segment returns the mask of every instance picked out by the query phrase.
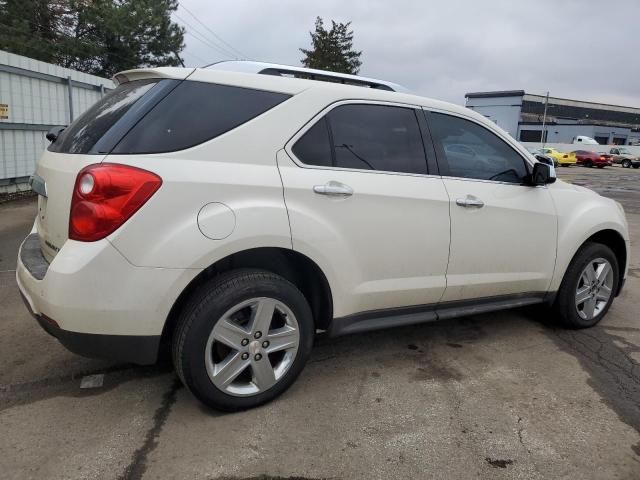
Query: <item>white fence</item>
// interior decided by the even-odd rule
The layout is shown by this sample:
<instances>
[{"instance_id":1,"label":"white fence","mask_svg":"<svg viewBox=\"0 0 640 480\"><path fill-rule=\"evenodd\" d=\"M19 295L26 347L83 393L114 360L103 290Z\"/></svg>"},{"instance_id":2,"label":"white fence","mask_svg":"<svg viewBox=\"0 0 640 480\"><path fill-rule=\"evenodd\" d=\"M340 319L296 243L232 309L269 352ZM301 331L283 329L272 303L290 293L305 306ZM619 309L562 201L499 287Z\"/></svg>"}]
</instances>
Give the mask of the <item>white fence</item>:
<instances>
[{"instance_id":1,"label":"white fence","mask_svg":"<svg viewBox=\"0 0 640 480\"><path fill-rule=\"evenodd\" d=\"M113 82L108 79L82 73L0 50L0 192L12 191L28 188L27 182L35 167L35 162L49 142L45 138L46 133L52 126L67 125L99 99L108 90L114 88Z\"/></svg>"}]
</instances>

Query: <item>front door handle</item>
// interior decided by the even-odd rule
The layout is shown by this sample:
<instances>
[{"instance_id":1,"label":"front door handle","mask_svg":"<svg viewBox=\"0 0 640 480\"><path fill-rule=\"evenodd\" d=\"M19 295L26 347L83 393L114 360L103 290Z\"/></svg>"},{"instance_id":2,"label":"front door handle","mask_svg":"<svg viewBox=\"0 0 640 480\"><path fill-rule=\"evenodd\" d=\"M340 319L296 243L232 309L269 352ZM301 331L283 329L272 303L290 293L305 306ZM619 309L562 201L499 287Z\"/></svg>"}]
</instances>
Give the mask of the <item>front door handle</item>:
<instances>
[{"instance_id":1,"label":"front door handle","mask_svg":"<svg viewBox=\"0 0 640 480\"><path fill-rule=\"evenodd\" d=\"M354 191L352 188L347 185L335 181L331 181L324 185L316 185L313 187L313 191L318 194L332 196L336 196L345 197L353 195Z\"/></svg>"},{"instance_id":2,"label":"front door handle","mask_svg":"<svg viewBox=\"0 0 640 480\"><path fill-rule=\"evenodd\" d=\"M463 207L468 208L481 208L485 205L483 201L476 197L471 195L467 195L466 197L456 199L456 204Z\"/></svg>"}]
</instances>

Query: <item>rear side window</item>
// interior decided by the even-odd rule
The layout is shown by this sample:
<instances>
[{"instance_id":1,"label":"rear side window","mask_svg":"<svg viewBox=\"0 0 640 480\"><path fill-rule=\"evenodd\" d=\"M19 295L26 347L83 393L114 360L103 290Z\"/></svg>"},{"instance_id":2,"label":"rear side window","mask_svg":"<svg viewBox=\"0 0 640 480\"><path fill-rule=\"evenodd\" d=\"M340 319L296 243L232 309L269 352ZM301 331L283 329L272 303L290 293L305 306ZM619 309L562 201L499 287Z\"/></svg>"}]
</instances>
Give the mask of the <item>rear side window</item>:
<instances>
[{"instance_id":1,"label":"rear side window","mask_svg":"<svg viewBox=\"0 0 640 480\"><path fill-rule=\"evenodd\" d=\"M454 177L499 181L513 183L521 183L528 172L523 158L505 142L488 129L473 122L458 117L436 113L429 113L429 126L439 157L445 160L449 170L448 175Z\"/></svg>"},{"instance_id":2,"label":"rear side window","mask_svg":"<svg viewBox=\"0 0 640 480\"><path fill-rule=\"evenodd\" d=\"M326 116L320 120L305 133L295 144L292 149L294 154L306 164L320 166L333 166L332 156L332 152Z\"/></svg>"},{"instance_id":3,"label":"rear side window","mask_svg":"<svg viewBox=\"0 0 640 480\"><path fill-rule=\"evenodd\" d=\"M53 143L49 145L49 150L55 152L78 154L85 154L90 152L94 146L131 108L137 102L158 83L158 79L127 82L107 94L64 130Z\"/></svg>"},{"instance_id":4,"label":"rear side window","mask_svg":"<svg viewBox=\"0 0 640 480\"><path fill-rule=\"evenodd\" d=\"M121 154L136 154L169 152L185 149L207 141L235 128L265 112L289 98L286 94L200 82L184 81L162 100L130 130L116 146L112 153Z\"/></svg>"},{"instance_id":5,"label":"rear side window","mask_svg":"<svg viewBox=\"0 0 640 480\"><path fill-rule=\"evenodd\" d=\"M293 147L293 152L304 164L366 170L426 174L427 170L426 156L418 122L414 110L409 108L381 105L349 104L336 107L304 134Z\"/></svg>"}]
</instances>

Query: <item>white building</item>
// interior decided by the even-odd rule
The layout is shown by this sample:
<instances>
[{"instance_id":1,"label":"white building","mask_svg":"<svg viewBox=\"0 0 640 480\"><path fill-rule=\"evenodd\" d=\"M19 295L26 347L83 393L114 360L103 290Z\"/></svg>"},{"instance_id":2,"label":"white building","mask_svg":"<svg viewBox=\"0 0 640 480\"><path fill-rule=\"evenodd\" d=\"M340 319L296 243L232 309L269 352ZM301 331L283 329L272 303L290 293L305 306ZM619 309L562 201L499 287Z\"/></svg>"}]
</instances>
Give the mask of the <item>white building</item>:
<instances>
[{"instance_id":1,"label":"white building","mask_svg":"<svg viewBox=\"0 0 640 480\"><path fill-rule=\"evenodd\" d=\"M574 137L582 135L596 139L601 145L614 144L635 144L640 142L640 108L627 107L553 97L549 97L544 132L544 141L550 143L571 143ZM522 90L466 93L466 106L482 114L492 120L518 140L525 142L541 142L543 118L545 106L545 96L529 94Z\"/></svg>"}]
</instances>

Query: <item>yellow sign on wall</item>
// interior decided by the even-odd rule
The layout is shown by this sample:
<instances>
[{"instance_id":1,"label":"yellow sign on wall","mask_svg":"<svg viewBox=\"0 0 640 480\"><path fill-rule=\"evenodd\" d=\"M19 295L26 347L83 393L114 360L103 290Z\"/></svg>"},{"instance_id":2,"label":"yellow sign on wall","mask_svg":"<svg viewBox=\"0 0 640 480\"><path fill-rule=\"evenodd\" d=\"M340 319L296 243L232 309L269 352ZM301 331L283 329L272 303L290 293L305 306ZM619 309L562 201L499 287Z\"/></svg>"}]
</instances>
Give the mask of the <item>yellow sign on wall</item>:
<instances>
[{"instance_id":1,"label":"yellow sign on wall","mask_svg":"<svg viewBox=\"0 0 640 480\"><path fill-rule=\"evenodd\" d=\"M9 106L6 104L0 104L0 119L8 119L9 111Z\"/></svg>"}]
</instances>

